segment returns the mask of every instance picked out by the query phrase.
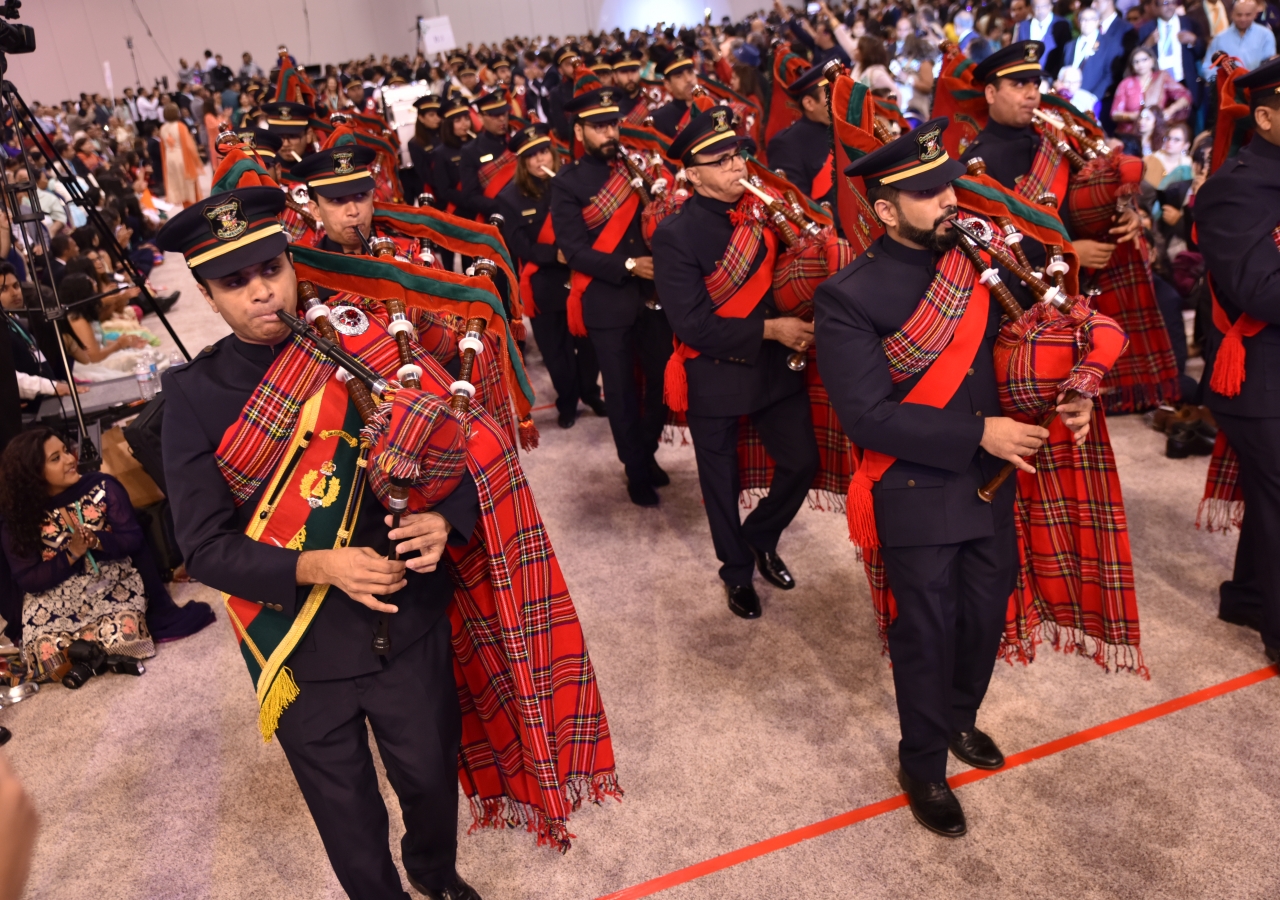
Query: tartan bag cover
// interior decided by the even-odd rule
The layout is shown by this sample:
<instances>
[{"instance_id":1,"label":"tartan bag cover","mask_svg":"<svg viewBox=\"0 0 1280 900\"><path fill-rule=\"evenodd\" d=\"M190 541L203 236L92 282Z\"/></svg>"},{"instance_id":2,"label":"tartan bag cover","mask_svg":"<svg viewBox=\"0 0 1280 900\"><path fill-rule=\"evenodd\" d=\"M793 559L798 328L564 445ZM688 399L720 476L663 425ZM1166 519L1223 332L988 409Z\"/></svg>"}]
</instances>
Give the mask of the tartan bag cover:
<instances>
[{"instance_id":1,"label":"tartan bag cover","mask_svg":"<svg viewBox=\"0 0 1280 900\"><path fill-rule=\"evenodd\" d=\"M438 420L443 437L465 438L465 464L479 491L481 519L467 546L447 549L447 560L456 588L451 611L456 675L463 720L459 775L473 812L473 827L524 825L544 843L565 851L569 847L568 815L584 801L620 797L607 722L575 610L512 442L482 407ZM343 434L354 435L361 427L342 390L314 392L317 384L337 385L333 366L297 339L278 359L219 448L219 465L239 503L265 481L306 471L309 449L328 442L313 439L298 465L288 465L295 455L286 453L306 428L319 435L318 420L303 417L330 396L341 399ZM384 331L389 318L379 303L361 306L374 325L359 337L342 336L344 346L386 377L400 365L397 343ZM413 344L414 362L423 369L423 393L445 403L452 379L430 355ZM260 629L294 631L300 627L283 615L250 603L257 620L236 629L241 638ZM433 478L461 476L448 444L434 456L441 470L420 472L427 485ZM331 443L351 460L333 459L333 474L358 469L355 451L339 432ZM326 486L324 499L334 492L333 502L320 511L343 508L341 490ZM316 586L312 615L328 586ZM345 491L358 497L347 478Z\"/></svg>"},{"instance_id":2,"label":"tartan bag cover","mask_svg":"<svg viewBox=\"0 0 1280 900\"><path fill-rule=\"evenodd\" d=\"M1094 273L1096 288L1101 292L1095 302L1097 310L1117 320L1129 338L1130 347L1111 370L1103 385L1102 402L1107 410L1125 412L1140 411L1180 396L1178 370L1165 323L1157 305L1145 239L1140 237L1134 241L1117 244L1108 266ZM1116 153L1090 161L1084 168L1073 174L1063 209L1065 220L1077 237L1106 241L1118 205L1137 192L1143 168L1141 159Z\"/></svg>"}]
</instances>

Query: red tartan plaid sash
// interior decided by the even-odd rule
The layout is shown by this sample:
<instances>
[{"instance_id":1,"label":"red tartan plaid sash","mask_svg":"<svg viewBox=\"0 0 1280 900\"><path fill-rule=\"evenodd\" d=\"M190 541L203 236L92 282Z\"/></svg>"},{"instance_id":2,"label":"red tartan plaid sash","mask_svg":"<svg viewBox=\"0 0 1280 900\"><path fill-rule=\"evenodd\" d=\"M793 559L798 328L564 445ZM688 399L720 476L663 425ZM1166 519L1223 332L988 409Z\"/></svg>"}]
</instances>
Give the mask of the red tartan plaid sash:
<instances>
[{"instance_id":1,"label":"red tartan plaid sash","mask_svg":"<svg viewBox=\"0 0 1280 900\"><path fill-rule=\"evenodd\" d=\"M976 280L973 266L958 249L952 249L939 260L937 273L916 310L901 329L882 340L895 384L923 370L924 375L902 401L940 408L949 402L971 366L984 336L989 310L988 288ZM864 450L856 472L850 482L847 506L851 540L866 553L879 547L871 489L897 458L872 450ZM883 612L893 617L891 608Z\"/></svg>"},{"instance_id":2,"label":"red tartan plaid sash","mask_svg":"<svg viewBox=\"0 0 1280 900\"><path fill-rule=\"evenodd\" d=\"M615 250L633 221L640 204L639 197L632 186L629 174L621 165L616 165L611 176L583 210L583 218L589 231L604 226L592 245L592 249L608 255ZM569 296L567 302L568 323L571 333L579 337L585 337L587 333L582 310L582 298L594 277L575 270L571 275Z\"/></svg>"},{"instance_id":3,"label":"red tartan plaid sash","mask_svg":"<svg viewBox=\"0 0 1280 900\"><path fill-rule=\"evenodd\" d=\"M1052 192L1060 202L1066 198L1070 174L1069 166L1065 165L1061 154L1049 140L1041 136L1040 145L1033 159L1031 169L1016 182L1016 193L1034 202L1045 192Z\"/></svg>"},{"instance_id":4,"label":"red tartan plaid sash","mask_svg":"<svg viewBox=\"0 0 1280 900\"><path fill-rule=\"evenodd\" d=\"M735 227L720 263L710 275L703 277L706 288L711 297L714 313L724 318L744 318L752 312L772 286L777 255L777 238L772 228L764 228L761 216L761 203L752 195L746 192L730 215ZM674 412L688 412L688 387L685 362L700 355L698 351L673 335L673 352L668 360L664 375L664 402ZM762 243L766 249L766 255L754 274L747 276Z\"/></svg>"},{"instance_id":5,"label":"red tartan plaid sash","mask_svg":"<svg viewBox=\"0 0 1280 900\"><path fill-rule=\"evenodd\" d=\"M638 101L631 111L623 120L626 124L638 125L643 123L644 119L650 114L648 104L642 93Z\"/></svg>"},{"instance_id":6,"label":"red tartan plaid sash","mask_svg":"<svg viewBox=\"0 0 1280 900\"><path fill-rule=\"evenodd\" d=\"M571 598L510 438L480 405L459 416L465 437L466 465L478 488L481 518L467 546L446 550L456 589L451 617L459 699L463 714L459 777L472 805L474 827L524 825L543 842L562 850L569 848L568 815L584 801L620 796L607 721ZM277 471L296 431L303 408L336 368L297 338L273 366L219 450L219 465L235 496L244 498ZM395 342L385 331L387 315L371 303L363 306L371 321L362 359L387 377L401 364ZM423 393L446 403L452 379L437 361L414 343L414 362L422 368ZM253 605L259 619L272 612ZM257 629L273 624L264 618ZM358 420L344 430L359 429Z\"/></svg>"},{"instance_id":7,"label":"red tartan plaid sash","mask_svg":"<svg viewBox=\"0 0 1280 900\"><path fill-rule=\"evenodd\" d=\"M524 263L521 267L519 284L525 312L531 317L535 317L538 313L533 293L531 278L539 269L538 264L530 261ZM555 243L555 238L552 217L549 210L537 235L536 243L546 245Z\"/></svg>"},{"instance_id":8,"label":"red tartan plaid sash","mask_svg":"<svg viewBox=\"0 0 1280 900\"><path fill-rule=\"evenodd\" d=\"M477 173L479 184L485 196L492 199L509 183L514 176L516 170L517 158L510 150L505 150L497 158L479 166Z\"/></svg>"}]
</instances>

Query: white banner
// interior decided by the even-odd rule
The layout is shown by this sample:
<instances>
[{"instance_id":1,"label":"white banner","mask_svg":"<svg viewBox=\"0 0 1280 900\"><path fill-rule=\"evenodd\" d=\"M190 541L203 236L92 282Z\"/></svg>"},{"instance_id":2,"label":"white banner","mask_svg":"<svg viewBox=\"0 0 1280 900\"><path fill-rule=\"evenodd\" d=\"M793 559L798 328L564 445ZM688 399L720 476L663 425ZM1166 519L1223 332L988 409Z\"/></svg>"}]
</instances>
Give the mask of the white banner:
<instances>
[{"instance_id":1,"label":"white banner","mask_svg":"<svg viewBox=\"0 0 1280 900\"><path fill-rule=\"evenodd\" d=\"M448 53L457 47L448 15L437 17L420 17L418 21L421 35L421 49L424 55L429 58L437 54Z\"/></svg>"},{"instance_id":2,"label":"white banner","mask_svg":"<svg viewBox=\"0 0 1280 900\"><path fill-rule=\"evenodd\" d=\"M109 61L104 61L103 65L105 84L109 95L114 101L114 94L113 81L110 63Z\"/></svg>"}]
</instances>

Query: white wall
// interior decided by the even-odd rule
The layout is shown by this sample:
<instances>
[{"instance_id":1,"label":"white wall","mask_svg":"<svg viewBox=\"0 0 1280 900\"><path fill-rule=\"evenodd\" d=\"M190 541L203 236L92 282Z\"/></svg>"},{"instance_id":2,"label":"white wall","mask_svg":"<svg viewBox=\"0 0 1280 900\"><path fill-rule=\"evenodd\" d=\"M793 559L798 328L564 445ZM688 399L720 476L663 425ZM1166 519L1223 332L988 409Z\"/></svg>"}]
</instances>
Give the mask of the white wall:
<instances>
[{"instance_id":1,"label":"white wall","mask_svg":"<svg viewBox=\"0 0 1280 900\"><path fill-rule=\"evenodd\" d=\"M337 62L373 53L399 55L413 51L417 16L449 15L458 43L493 41L511 35L562 35L603 28L643 26L659 20L684 24L699 22L708 4L716 21L723 15L740 16L763 5L761 0L216 0L34 0L23 5L21 22L36 29L37 49L34 54L10 57L9 77L28 100L51 103L87 92L106 92L103 63L109 61L116 93L139 80L147 85L163 74L172 81L180 56L193 63L207 48L223 55L225 64L236 70L246 49L268 71L282 42L303 63ZM125 40L132 35L137 75Z\"/></svg>"}]
</instances>

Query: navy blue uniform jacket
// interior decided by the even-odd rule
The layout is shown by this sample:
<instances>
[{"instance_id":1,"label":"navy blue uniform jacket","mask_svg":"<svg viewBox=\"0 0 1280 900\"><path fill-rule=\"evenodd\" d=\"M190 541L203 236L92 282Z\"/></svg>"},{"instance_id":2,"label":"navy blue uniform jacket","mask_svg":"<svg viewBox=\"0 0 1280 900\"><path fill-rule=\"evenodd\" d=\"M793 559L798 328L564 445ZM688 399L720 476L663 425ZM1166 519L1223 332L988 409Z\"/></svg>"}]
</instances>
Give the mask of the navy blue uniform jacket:
<instances>
[{"instance_id":1,"label":"navy blue uniform jacket","mask_svg":"<svg viewBox=\"0 0 1280 900\"><path fill-rule=\"evenodd\" d=\"M1003 463L980 448L985 416L1000 414L992 350L1001 320L1001 307L991 298L986 334L969 372L949 402L942 409L901 402L923 373L894 384L880 340L900 328L915 310L935 273L935 258L929 250L913 250L883 235L861 256L822 285L815 295L815 333L819 369L844 432L856 446L889 454L897 459L872 490L879 538L884 546L946 545L995 534L994 504L1012 504L1014 479L1007 480L991 505L976 496L979 488L998 473Z\"/></svg>"},{"instance_id":2,"label":"navy blue uniform jacket","mask_svg":"<svg viewBox=\"0 0 1280 900\"><path fill-rule=\"evenodd\" d=\"M509 251L521 263L535 263L539 268L530 278L539 312L556 312L565 310L569 290L567 283L571 276L570 268L557 260L558 248L556 244L538 244L537 238L550 211L550 190L546 188L541 198L532 198L523 193L514 179L497 196L499 211L504 217L502 234Z\"/></svg>"},{"instance_id":3,"label":"navy blue uniform jacket","mask_svg":"<svg viewBox=\"0 0 1280 900\"><path fill-rule=\"evenodd\" d=\"M1239 395L1231 399L1209 389L1206 402L1214 411L1242 417L1280 417L1280 254L1270 233L1280 222L1280 148L1256 136L1234 159L1228 159L1197 193L1194 203L1199 242L1221 306L1234 323L1241 311L1270 324L1254 337L1244 339L1246 358L1245 378ZM1223 337L1216 327L1208 328L1208 357L1211 366Z\"/></svg>"},{"instance_id":4,"label":"navy blue uniform jacket","mask_svg":"<svg viewBox=\"0 0 1280 900\"><path fill-rule=\"evenodd\" d=\"M287 616L298 612L311 587L295 585L298 551L254 541L243 533L266 487L237 508L213 457L226 429L236 421L283 344L276 347L246 344L231 334L204 351L189 363L164 374L165 413L162 431L164 466L177 539L191 574L204 584L253 602L278 605ZM288 662L298 680L313 681L352 677L381 670L382 664L371 648L379 613L355 602L337 588L330 589L306 636ZM400 611L390 616L391 656L407 648L430 629L446 611L454 588L443 564L431 573L406 572L407 585L390 597ZM436 509L453 525L452 542L466 541L479 517L478 493L470 475ZM383 555L389 552L385 509L367 486L350 545L371 547Z\"/></svg>"},{"instance_id":5,"label":"navy blue uniform jacket","mask_svg":"<svg viewBox=\"0 0 1280 900\"><path fill-rule=\"evenodd\" d=\"M592 248L592 244L605 226L589 231L581 213L608 180L613 170L608 164L588 154L558 172L551 182L550 205L557 242L572 269L593 277L583 296L583 316L587 329L628 327L636 320L643 303L642 280L630 274L624 265L627 258L645 257L651 255L641 233L639 209L615 251L607 254Z\"/></svg>"},{"instance_id":6,"label":"navy blue uniform jacket","mask_svg":"<svg viewBox=\"0 0 1280 900\"><path fill-rule=\"evenodd\" d=\"M689 390L689 412L705 416L737 416L754 412L803 389L805 378L785 365L789 350L779 342L763 340L764 319L778 316L771 288L747 318L727 318L716 315L704 279L711 274L724 255L734 228L728 216L734 205L694 194L676 214L667 217L659 224L652 241L656 284L659 298L676 337L702 354L685 364ZM763 241L749 272L753 275L767 255Z\"/></svg>"}]
</instances>

